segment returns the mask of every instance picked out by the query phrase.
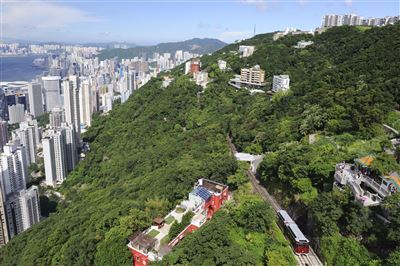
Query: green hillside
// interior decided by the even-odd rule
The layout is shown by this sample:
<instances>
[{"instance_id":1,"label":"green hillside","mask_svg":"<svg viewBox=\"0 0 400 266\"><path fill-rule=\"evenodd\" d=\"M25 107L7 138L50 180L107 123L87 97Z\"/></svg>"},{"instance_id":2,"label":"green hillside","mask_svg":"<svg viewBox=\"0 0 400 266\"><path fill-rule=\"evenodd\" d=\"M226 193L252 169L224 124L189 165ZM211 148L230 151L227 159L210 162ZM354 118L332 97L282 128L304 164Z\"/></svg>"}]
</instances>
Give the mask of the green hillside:
<instances>
[{"instance_id":1,"label":"green hillside","mask_svg":"<svg viewBox=\"0 0 400 266\"><path fill-rule=\"evenodd\" d=\"M165 259L162 264L220 265L224 264L293 265L293 257L272 219L272 213L257 196L252 195L241 166L231 157L226 141L226 134L230 134L239 150L267 154L259 170L259 178L284 206L289 207L297 214L300 227L310 236L317 251L329 265L400 265L400 259L400 217L399 196L389 198L384 204L392 222L384 226L374 215L375 210L364 208L353 201L349 193L332 190L334 166L338 162L373 153L377 158L375 167L383 172L400 169L394 157L383 152L382 148L389 138L383 131L381 123L395 123L394 115L400 101L400 25L364 30L348 27L335 28L316 36L291 36L272 42L272 34L258 35L241 43L256 45L256 52L250 58L240 58L234 52L239 44L229 45L210 56L202 56L202 62L212 80L203 94L197 94L201 89L176 69L172 74L176 78L167 89L161 89L161 79L154 79L132 96L126 104L116 107L108 116L96 117L92 126L85 136L90 142L91 149L87 157L71 175L61 189L66 199L58 204L57 211L44 221L14 239L0 250L0 265L131 265L131 258L126 246L126 237L133 232L147 227L153 217L166 213L185 197L197 179L204 177L227 183L235 190L235 202L226 207L210 222L192 235L184 239ZM290 74L291 88L287 94L277 94L270 98L260 94L252 96L244 89L236 90L226 83L240 68L257 64L266 70L268 83L274 74ZM314 40L314 45L300 51L291 47L303 38ZM225 59L232 71L222 72L216 66L217 59ZM316 141L310 145L307 137L316 133Z\"/></svg>"}]
</instances>

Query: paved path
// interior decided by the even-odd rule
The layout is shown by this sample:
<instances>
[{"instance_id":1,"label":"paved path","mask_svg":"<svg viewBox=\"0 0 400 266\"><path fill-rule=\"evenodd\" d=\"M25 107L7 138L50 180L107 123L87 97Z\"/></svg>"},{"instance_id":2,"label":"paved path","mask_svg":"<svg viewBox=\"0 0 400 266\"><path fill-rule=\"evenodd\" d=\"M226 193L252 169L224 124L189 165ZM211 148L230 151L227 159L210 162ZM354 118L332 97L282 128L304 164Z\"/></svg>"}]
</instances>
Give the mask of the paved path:
<instances>
[{"instance_id":1,"label":"paved path","mask_svg":"<svg viewBox=\"0 0 400 266\"><path fill-rule=\"evenodd\" d=\"M259 194L262 197L264 201L271 205L271 206L275 211L283 209L281 207L274 197L270 195L266 188L260 185L258 180L253 172L249 169L247 173L253 187L253 190ZM310 250L309 254L295 255L298 265L303 266L323 266L323 264L310 246ZM227 135L227 142L232 154L235 155L237 151L230 137Z\"/></svg>"}]
</instances>

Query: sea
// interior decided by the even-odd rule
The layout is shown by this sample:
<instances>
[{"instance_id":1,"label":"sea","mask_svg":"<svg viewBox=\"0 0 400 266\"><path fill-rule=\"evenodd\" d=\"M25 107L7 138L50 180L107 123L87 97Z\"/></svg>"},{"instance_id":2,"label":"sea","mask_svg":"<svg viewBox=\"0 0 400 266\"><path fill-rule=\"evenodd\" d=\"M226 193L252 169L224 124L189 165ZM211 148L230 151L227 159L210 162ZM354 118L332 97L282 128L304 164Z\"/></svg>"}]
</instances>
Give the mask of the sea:
<instances>
[{"instance_id":1,"label":"sea","mask_svg":"<svg viewBox=\"0 0 400 266\"><path fill-rule=\"evenodd\" d=\"M41 74L46 69L34 67L32 63L33 63L34 59L41 57L37 55L27 55L25 56L12 56L0 57L0 82L11 81L30 81L36 78L36 76Z\"/></svg>"}]
</instances>

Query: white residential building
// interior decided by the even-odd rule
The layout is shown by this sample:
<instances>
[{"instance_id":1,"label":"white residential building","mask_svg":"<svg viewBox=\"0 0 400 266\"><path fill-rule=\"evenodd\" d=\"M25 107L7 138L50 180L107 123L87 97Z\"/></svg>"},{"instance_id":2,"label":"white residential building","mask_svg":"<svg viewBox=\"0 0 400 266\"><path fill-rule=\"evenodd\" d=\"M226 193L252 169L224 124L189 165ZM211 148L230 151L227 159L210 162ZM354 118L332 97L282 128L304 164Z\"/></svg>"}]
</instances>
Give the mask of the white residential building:
<instances>
[{"instance_id":1,"label":"white residential building","mask_svg":"<svg viewBox=\"0 0 400 266\"><path fill-rule=\"evenodd\" d=\"M59 129L55 130L53 129L48 131L47 131L42 141L43 147L44 160L46 181L46 185L51 186L55 186L62 183L65 179L67 175L67 163L66 152L65 129Z\"/></svg>"},{"instance_id":2,"label":"white residential building","mask_svg":"<svg viewBox=\"0 0 400 266\"><path fill-rule=\"evenodd\" d=\"M17 104L9 106L8 108L9 116L9 122L10 124L14 124L19 123L25 120L25 116L24 105L22 104L17 103Z\"/></svg>"},{"instance_id":3,"label":"white residential building","mask_svg":"<svg viewBox=\"0 0 400 266\"><path fill-rule=\"evenodd\" d=\"M103 112L107 113L108 112L112 110L113 102L113 93L109 92L101 95L102 108Z\"/></svg>"},{"instance_id":4,"label":"white residential building","mask_svg":"<svg viewBox=\"0 0 400 266\"><path fill-rule=\"evenodd\" d=\"M7 223L7 219L5 205L5 195L3 195L3 192L1 188L0 190L0 247L6 244L9 240L8 227Z\"/></svg>"},{"instance_id":5,"label":"white residential building","mask_svg":"<svg viewBox=\"0 0 400 266\"><path fill-rule=\"evenodd\" d=\"M1 187L4 196L20 190L25 189L28 181L28 167L26 155L26 151L25 147L20 144L18 140L7 143L4 147L4 152L0 156Z\"/></svg>"},{"instance_id":6,"label":"white residential building","mask_svg":"<svg viewBox=\"0 0 400 266\"><path fill-rule=\"evenodd\" d=\"M62 124L61 128L65 134L65 145L66 157L67 171L69 172L73 170L76 166L78 162L78 158L77 141L74 126L70 124Z\"/></svg>"},{"instance_id":7,"label":"white residential building","mask_svg":"<svg viewBox=\"0 0 400 266\"><path fill-rule=\"evenodd\" d=\"M248 46L242 45L240 46L239 47L239 51L238 51L241 55L243 57L247 57L251 56L254 52L255 51L255 47L253 46Z\"/></svg>"},{"instance_id":8,"label":"white residential building","mask_svg":"<svg viewBox=\"0 0 400 266\"><path fill-rule=\"evenodd\" d=\"M30 83L28 87L29 103L29 113L35 117L39 116L44 113L43 106L42 87L40 83L33 82L31 83Z\"/></svg>"},{"instance_id":9,"label":"white residential building","mask_svg":"<svg viewBox=\"0 0 400 266\"><path fill-rule=\"evenodd\" d=\"M322 27L327 27L342 26L343 24L343 16L339 15L331 14L323 16Z\"/></svg>"},{"instance_id":10,"label":"white residential building","mask_svg":"<svg viewBox=\"0 0 400 266\"><path fill-rule=\"evenodd\" d=\"M273 84L272 91L276 92L281 91L285 91L289 89L290 81L290 79L288 75L274 75L273 78Z\"/></svg>"},{"instance_id":11,"label":"white residential building","mask_svg":"<svg viewBox=\"0 0 400 266\"><path fill-rule=\"evenodd\" d=\"M10 195L7 200L5 206L6 211L7 215L7 223L9 235L10 239L16 235L21 233L40 221L40 211L38 189L36 186L33 186L28 189L23 189L16 192Z\"/></svg>"},{"instance_id":12,"label":"white residential building","mask_svg":"<svg viewBox=\"0 0 400 266\"><path fill-rule=\"evenodd\" d=\"M3 150L3 146L8 142L8 125L7 121L0 120L0 152L4 151Z\"/></svg>"},{"instance_id":13,"label":"white residential building","mask_svg":"<svg viewBox=\"0 0 400 266\"><path fill-rule=\"evenodd\" d=\"M37 141L36 134L37 134L36 129L34 125L30 125L26 122L24 122L20 124L20 128L16 130L13 133L13 140L19 139L19 140L26 150L26 154L27 162L28 166L32 164L37 162L36 156L37 152L37 144L36 139Z\"/></svg>"},{"instance_id":14,"label":"white residential building","mask_svg":"<svg viewBox=\"0 0 400 266\"><path fill-rule=\"evenodd\" d=\"M80 125L81 121L80 114L80 101L79 97L80 95L79 91L80 83L80 79L76 76L70 76L68 80L63 81L64 96L65 118L65 122L73 125L75 129L78 143L80 139L81 129Z\"/></svg>"},{"instance_id":15,"label":"white residential building","mask_svg":"<svg viewBox=\"0 0 400 266\"><path fill-rule=\"evenodd\" d=\"M60 81L61 77L59 76L47 76L42 78L43 83L45 99L46 111L50 111L55 107L60 107L61 105L60 85Z\"/></svg>"},{"instance_id":16,"label":"white residential building","mask_svg":"<svg viewBox=\"0 0 400 266\"><path fill-rule=\"evenodd\" d=\"M303 49L307 47L308 46L312 45L314 43L313 41L309 41L301 40L302 41L298 41L296 46L293 46L298 49Z\"/></svg>"},{"instance_id":17,"label":"white residential building","mask_svg":"<svg viewBox=\"0 0 400 266\"><path fill-rule=\"evenodd\" d=\"M202 72L196 72L193 74L193 78L197 85L202 86L204 88L205 88L208 82L208 73L204 71L200 71Z\"/></svg>"},{"instance_id":18,"label":"white residential building","mask_svg":"<svg viewBox=\"0 0 400 266\"><path fill-rule=\"evenodd\" d=\"M66 121L65 112L63 108L57 107L52 109L49 115L49 119L50 127L55 128L60 127L62 123L65 123Z\"/></svg>"},{"instance_id":19,"label":"white residential building","mask_svg":"<svg viewBox=\"0 0 400 266\"><path fill-rule=\"evenodd\" d=\"M92 95L89 80L85 79L81 81L81 87L79 93L79 103L80 119L80 123L81 123L87 126L91 126L92 110Z\"/></svg>"},{"instance_id":20,"label":"white residential building","mask_svg":"<svg viewBox=\"0 0 400 266\"><path fill-rule=\"evenodd\" d=\"M218 60L218 65L219 69L223 71L226 70L227 63L225 62L227 61L222 60Z\"/></svg>"}]
</instances>

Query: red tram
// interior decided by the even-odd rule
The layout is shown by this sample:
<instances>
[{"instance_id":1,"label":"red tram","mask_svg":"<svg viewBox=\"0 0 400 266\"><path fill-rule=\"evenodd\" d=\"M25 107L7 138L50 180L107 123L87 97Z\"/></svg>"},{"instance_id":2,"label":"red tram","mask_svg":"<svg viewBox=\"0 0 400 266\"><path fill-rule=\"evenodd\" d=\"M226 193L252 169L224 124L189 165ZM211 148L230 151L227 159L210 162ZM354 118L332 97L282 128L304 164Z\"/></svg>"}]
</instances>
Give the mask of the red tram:
<instances>
[{"instance_id":1,"label":"red tram","mask_svg":"<svg viewBox=\"0 0 400 266\"><path fill-rule=\"evenodd\" d=\"M304 235L296 224L285 210L278 210L277 212L280 224L280 225L293 245L294 251L297 254L308 254L309 252L309 241Z\"/></svg>"}]
</instances>

